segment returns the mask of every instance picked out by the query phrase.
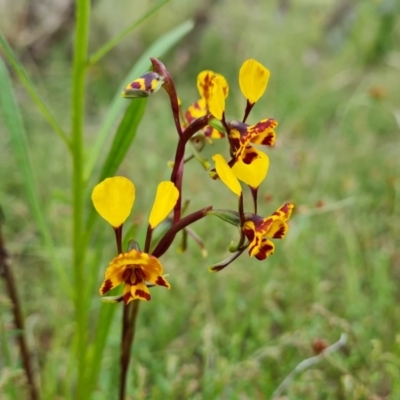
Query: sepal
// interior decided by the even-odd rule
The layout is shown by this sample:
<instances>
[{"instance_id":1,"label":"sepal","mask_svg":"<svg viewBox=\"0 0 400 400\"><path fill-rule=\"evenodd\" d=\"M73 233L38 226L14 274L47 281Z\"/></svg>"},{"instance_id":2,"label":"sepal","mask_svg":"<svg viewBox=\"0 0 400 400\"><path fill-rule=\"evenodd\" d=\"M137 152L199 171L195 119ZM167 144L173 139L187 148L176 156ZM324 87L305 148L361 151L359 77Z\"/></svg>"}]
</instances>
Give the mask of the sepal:
<instances>
[{"instance_id":1,"label":"sepal","mask_svg":"<svg viewBox=\"0 0 400 400\"><path fill-rule=\"evenodd\" d=\"M245 246L244 248L236 252L226 259L216 264L212 265L208 267L209 272L214 273L214 272L218 272L225 268L237 258L241 255L246 248Z\"/></svg>"}]
</instances>

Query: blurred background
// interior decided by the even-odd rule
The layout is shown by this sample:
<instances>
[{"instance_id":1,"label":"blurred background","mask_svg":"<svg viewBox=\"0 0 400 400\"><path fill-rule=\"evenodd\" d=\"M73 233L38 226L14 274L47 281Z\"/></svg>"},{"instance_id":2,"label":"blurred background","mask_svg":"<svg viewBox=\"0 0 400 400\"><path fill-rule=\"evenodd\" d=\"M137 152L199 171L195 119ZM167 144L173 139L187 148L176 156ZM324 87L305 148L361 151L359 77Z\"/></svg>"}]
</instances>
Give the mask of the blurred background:
<instances>
[{"instance_id":1,"label":"blurred background","mask_svg":"<svg viewBox=\"0 0 400 400\"><path fill-rule=\"evenodd\" d=\"M253 57L272 71L268 89L249 117L250 124L271 116L278 120L277 145L268 151L271 164L267 179L260 188L260 215L268 215L286 201L294 202L296 208L287 237L276 243L276 253L264 262L251 259L245 254L221 273L210 274L206 267L227 257L229 242L238 238L236 230L211 216L193 226L208 248L208 258L202 258L199 248L191 241L187 253L177 253L178 242L163 259L173 290L153 290L153 300L141 308L134 350L135 358L131 374L136 399L267 399L298 363L338 340L343 331L350 339L341 351L299 375L286 391L289 399L400 399L400 248L400 6L397 0L334 1L330 0L223 1L188 2L171 0L141 25L89 71L85 138L88 148L96 136L97 129L122 79L143 52L159 37L188 19L194 20L194 29L162 60L172 74L184 108L197 100L196 77L202 69L211 69L224 75L231 86L226 110L228 119L240 119L245 105L238 86L238 72L243 61ZM64 379L73 310L60 294L57 277L47 258L24 196L20 171L10 150L8 134L0 118L0 200L6 219L4 234L15 264L19 287L27 318L28 339L36 349L37 364L55 385ZM0 0L0 27L54 114L67 131L70 123L71 59L75 4L69 0ZM70 167L69 156L16 78L15 90L29 137L29 148L42 204L67 272L70 267ZM177 138L166 93L159 93L150 99L136 139L118 173L132 178L138 194L133 216L136 222L146 221L157 182L169 176L166 164L173 156ZM155 1L93 0L89 48L94 51L144 13ZM217 208L236 208L236 200L220 182L212 181L198 163L192 162L186 167L184 189L192 211L210 204ZM118 371L119 326L117 322L107 347L97 399L111 399ZM96 245L105 247L101 262L105 266L114 253L114 240L107 226L87 251L92 259ZM204 150L205 158L226 150L226 144L218 141ZM3 330L9 322L6 299L0 295ZM93 315L98 312L98 298L94 290Z\"/></svg>"}]
</instances>

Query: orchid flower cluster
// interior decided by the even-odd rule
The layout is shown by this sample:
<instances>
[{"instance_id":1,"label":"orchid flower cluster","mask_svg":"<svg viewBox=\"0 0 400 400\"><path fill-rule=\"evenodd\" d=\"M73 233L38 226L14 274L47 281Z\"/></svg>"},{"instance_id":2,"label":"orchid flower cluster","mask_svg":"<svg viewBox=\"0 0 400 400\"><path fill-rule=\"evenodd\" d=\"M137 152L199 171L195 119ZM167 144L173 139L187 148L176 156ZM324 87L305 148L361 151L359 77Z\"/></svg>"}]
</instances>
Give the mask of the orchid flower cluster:
<instances>
[{"instance_id":1,"label":"orchid flower cluster","mask_svg":"<svg viewBox=\"0 0 400 400\"><path fill-rule=\"evenodd\" d=\"M212 272L220 271L237 258L248 248L248 256L263 260L273 253L276 245L269 239L282 239L288 231L288 222L294 205L287 202L266 218L257 214L258 189L268 173L269 156L253 145L273 146L275 142L277 122L274 118L266 118L252 125L245 123L253 107L266 90L270 73L262 64L252 59L245 61L239 72L239 86L246 100L244 115L241 121L226 119L225 102L229 92L228 83L222 75L209 70L203 71L198 75L197 82L200 98L183 113L173 80L167 69L159 60L152 58L153 71L147 73L129 84L122 93L123 97L130 99L150 96L162 87L168 94L178 138L170 180L159 183L149 220L143 252L137 242L132 242L127 252L122 250L122 227L129 216L135 200L135 186L129 179L119 176L108 178L94 187L92 201L97 211L114 229L119 255L112 260L106 270L104 281L100 288L100 294L104 295L116 286L123 284L123 293L119 296L108 298L112 301L122 301L126 304L135 299L150 300L150 287L157 286L171 287L163 275L163 268L159 259L170 247L177 233L181 231L187 232L189 225L209 215L214 215L238 228L240 237L237 243L231 243L229 250L232 254L229 258L208 268ZM210 206L183 216L182 186L185 163L194 158L198 159L212 179L219 180L227 186L238 199L238 210L214 209ZM199 155L206 143L212 143L213 139L226 140L230 159L226 160L222 154L213 155L214 168L210 169L210 163ZM252 199L251 212L245 210L242 184L249 186ZM166 228L161 236L154 241L153 232L164 221Z\"/></svg>"}]
</instances>

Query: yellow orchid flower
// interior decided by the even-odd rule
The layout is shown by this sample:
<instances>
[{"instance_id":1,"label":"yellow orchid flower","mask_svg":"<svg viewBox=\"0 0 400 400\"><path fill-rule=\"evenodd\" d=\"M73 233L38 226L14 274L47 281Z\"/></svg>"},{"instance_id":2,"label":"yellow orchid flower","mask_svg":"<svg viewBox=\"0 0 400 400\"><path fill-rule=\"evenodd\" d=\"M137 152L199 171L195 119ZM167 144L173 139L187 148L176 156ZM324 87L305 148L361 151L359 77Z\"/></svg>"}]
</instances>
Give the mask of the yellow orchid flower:
<instances>
[{"instance_id":1,"label":"yellow orchid flower","mask_svg":"<svg viewBox=\"0 0 400 400\"><path fill-rule=\"evenodd\" d=\"M286 221L290 218L294 205L290 203L286 203L267 218L263 218L257 215L252 214L247 218L242 227L243 232L249 241L249 254L252 258L254 256L259 260L263 260L273 253L275 248L274 243L270 240L268 238L282 239L286 234L289 228Z\"/></svg>"},{"instance_id":2,"label":"yellow orchid flower","mask_svg":"<svg viewBox=\"0 0 400 400\"><path fill-rule=\"evenodd\" d=\"M124 282L123 294L122 299L126 305L132 300L137 299L149 301L151 297L149 289L145 283L148 282L155 285L167 287L169 289L170 285L162 275L163 267L157 258L146 253L134 249L124 253L120 254L111 261L105 272L105 278L99 290L100 294L104 295L110 290Z\"/></svg>"}]
</instances>

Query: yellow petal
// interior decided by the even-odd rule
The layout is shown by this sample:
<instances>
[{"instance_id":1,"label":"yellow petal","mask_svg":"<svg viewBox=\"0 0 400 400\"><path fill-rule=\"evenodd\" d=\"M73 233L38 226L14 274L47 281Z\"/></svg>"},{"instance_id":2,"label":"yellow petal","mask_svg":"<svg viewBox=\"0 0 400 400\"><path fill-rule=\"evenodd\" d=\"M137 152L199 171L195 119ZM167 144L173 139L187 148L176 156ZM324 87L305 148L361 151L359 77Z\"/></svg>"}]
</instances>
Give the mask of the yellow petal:
<instances>
[{"instance_id":1,"label":"yellow petal","mask_svg":"<svg viewBox=\"0 0 400 400\"><path fill-rule=\"evenodd\" d=\"M249 59L244 62L240 70L239 75L239 83L241 90L243 94L250 103L253 104L258 101L265 91L267 86L270 75L270 71L257 61L253 59Z\"/></svg>"},{"instance_id":2,"label":"yellow petal","mask_svg":"<svg viewBox=\"0 0 400 400\"><path fill-rule=\"evenodd\" d=\"M264 153L258 151L258 157L253 160L250 164L245 164L243 161L239 160L232 166L232 171L237 178L238 179L253 188L258 188L265 178L267 174L269 166L269 160L268 156Z\"/></svg>"},{"instance_id":3,"label":"yellow petal","mask_svg":"<svg viewBox=\"0 0 400 400\"><path fill-rule=\"evenodd\" d=\"M212 84L210 93L210 97L208 103L208 107L209 111L213 116L219 120L222 120L225 109L225 94L224 89L226 81L223 77L219 75L215 75L213 81L212 79Z\"/></svg>"},{"instance_id":4,"label":"yellow petal","mask_svg":"<svg viewBox=\"0 0 400 400\"><path fill-rule=\"evenodd\" d=\"M290 218L294 205L291 203L286 203L283 205L271 215L273 216L277 216L285 221L286 221Z\"/></svg>"},{"instance_id":5,"label":"yellow petal","mask_svg":"<svg viewBox=\"0 0 400 400\"><path fill-rule=\"evenodd\" d=\"M229 87L227 82L223 75L218 74L210 70L206 70L199 73L197 79L197 86L200 96L208 102L210 95L212 84L212 82L215 77L219 77L221 81L221 85L223 89L225 99L229 93Z\"/></svg>"},{"instance_id":6,"label":"yellow petal","mask_svg":"<svg viewBox=\"0 0 400 400\"><path fill-rule=\"evenodd\" d=\"M135 200L135 187L129 179L121 176L108 178L103 181L94 187L92 194L92 201L97 212L108 222L114 227L117 228L123 224L130 214Z\"/></svg>"},{"instance_id":7,"label":"yellow petal","mask_svg":"<svg viewBox=\"0 0 400 400\"><path fill-rule=\"evenodd\" d=\"M254 256L260 261L265 259L270 255L274 253L275 246L273 242L265 238L262 238L262 239L258 246L255 247L251 249L249 249L249 254L252 258Z\"/></svg>"},{"instance_id":8,"label":"yellow petal","mask_svg":"<svg viewBox=\"0 0 400 400\"><path fill-rule=\"evenodd\" d=\"M216 74L212 71L210 70L206 70L199 73L197 79L197 86L200 96L207 101L210 97L211 88L212 84L212 80Z\"/></svg>"},{"instance_id":9,"label":"yellow petal","mask_svg":"<svg viewBox=\"0 0 400 400\"><path fill-rule=\"evenodd\" d=\"M215 163L216 172L223 183L234 193L238 196L240 196L242 192L241 185L226 161L221 154L217 154L212 157Z\"/></svg>"},{"instance_id":10,"label":"yellow petal","mask_svg":"<svg viewBox=\"0 0 400 400\"><path fill-rule=\"evenodd\" d=\"M149 219L149 223L152 228L153 229L161 223L168 215L174 207L179 197L179 191L171 181L162 181L158 186L156 195L155 199L150 215Z\"/></svg>"},{"instance_id":11,"label":"yellow petal","mask_svg":"<svg viewBox=\"0 0 400 400\"><path fill-rule=\"evenodd\" d=\"M112 273L124 267L128 266L141 266L143 270L150 269L154 274L161 275L163 271L163 267L157 258L153 256L135 249L133 249L127 252L122 253L115 257L110 263L108 268L106 272L106 278L109 269Z\"/></svg>"},{"instance_id":12,"label":"yellow petal","mask_svg":"<svg viewBox=\"0 0 400 400\"><path fill-rule=\"evenodd\" d=\"M150 291L144 282L140 282L136 285L132 285L131 288L130 297L128 298L128 302L132 300L137 299L148 301L151 299Z\"/></svg>"},{"instance_id":13,"label":"yellow petal","mask_svg":"<svg viewBox=\"0 0 400 400\"><path fill-rule=\"evenodd\" d=\"M114 273L109 273L109 270L107 269L106 275L105 279L100 288L99 291L100 294L103 295L123 282L123 274L125 270L125 267L121 267L112 272Z\"/></svg>"},{"instance_id":14,"label":"yellow petal","mask_svg":"<svg viewBox=\"0 0 400 400\"><path fill-rule=\"evenodd\" d=\"M265 235L267 237L278 239L280 239L284 238L289 228L286 222L278 217L277 216L270 225Z\"/></svg>"}]
</instances>

